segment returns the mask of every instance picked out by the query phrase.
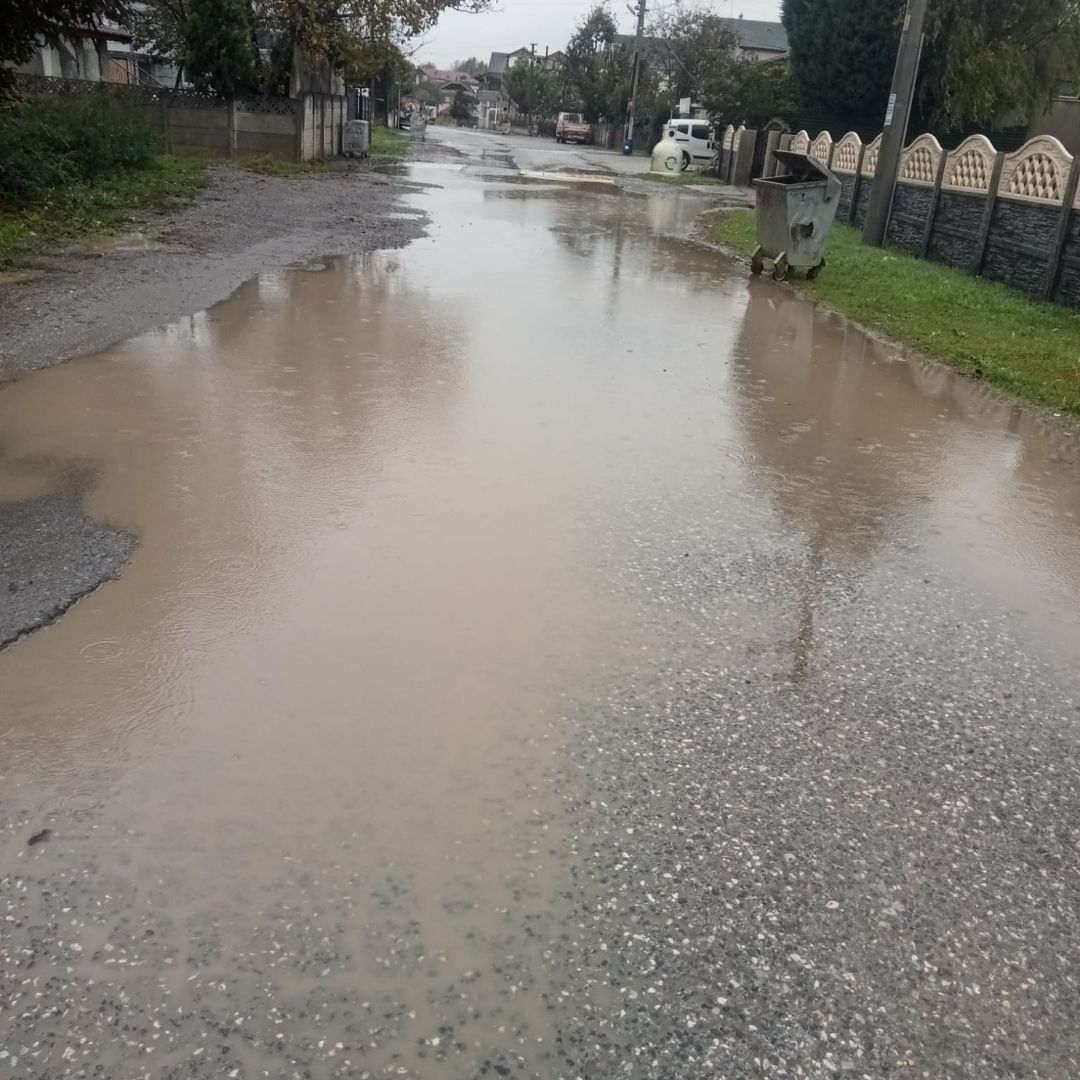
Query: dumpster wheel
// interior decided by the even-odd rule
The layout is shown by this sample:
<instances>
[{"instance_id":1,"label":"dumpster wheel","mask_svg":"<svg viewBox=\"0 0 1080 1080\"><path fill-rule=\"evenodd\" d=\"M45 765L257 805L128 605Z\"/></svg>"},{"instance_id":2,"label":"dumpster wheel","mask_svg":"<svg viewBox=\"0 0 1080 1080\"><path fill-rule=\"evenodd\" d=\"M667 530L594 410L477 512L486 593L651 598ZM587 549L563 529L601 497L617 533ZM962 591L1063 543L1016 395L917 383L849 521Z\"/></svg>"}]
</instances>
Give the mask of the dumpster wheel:
<instances>
[{"instance_id":1,"label":"dumpster wheel","mask_svg":"<svg viewBox=\"0 0 1080 1080\"><path fill-rule=\"evenodd\" d=\"M786 252L780 252L773 261L773 268L772 275L774 279L779 282L783 282L787 279L789 270L789 264L787 259Z\"/></svg>"},{"instance_id":2,"label":"dumpster wheel","mask_svg":"<svg viewBox=\"0 0 1080 1080\"><path fill-rule=\"evenodd\" d=\"M764 268L763 248L759 245L754 251L751 257L751 262L750 266L751 272L755 276L759 275L763 272Z\"/></svg>"},{"instance_id":3,"label":"dumpster wheel","mask_svg":"<svg viewBox=\"0 0 1080 1080\"><path fill-rule=\"evenodd\" d=\"M825 260L823 257L821 262L815 266L808 269L806 273L807 280L814 281L819 275L821 270L825 265Z\"/></svg>"}]
</instances>

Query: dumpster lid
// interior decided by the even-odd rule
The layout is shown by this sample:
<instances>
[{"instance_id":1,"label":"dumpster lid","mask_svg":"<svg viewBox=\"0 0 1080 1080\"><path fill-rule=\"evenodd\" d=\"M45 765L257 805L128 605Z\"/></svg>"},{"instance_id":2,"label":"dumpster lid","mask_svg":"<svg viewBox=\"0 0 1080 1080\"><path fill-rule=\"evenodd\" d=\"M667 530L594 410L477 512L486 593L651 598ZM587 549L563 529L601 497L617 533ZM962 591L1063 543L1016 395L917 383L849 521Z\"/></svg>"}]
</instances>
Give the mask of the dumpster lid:
<instances>
[{"instance_id":1,"label":"dumpster lid","mask_svg":"<svg viewBox=\"0 0 1080 1080\"><path fill-rule=\"evenodd\" d=\"M826 203L841 193L841 184L838 177L819 161L809 155L788 150L775 150L774 154L776 159L788 168L788 175L805 182L825 181L826 185L825 199ZM759 183L777 179L773 177L754 181L755 185Z\"/></svg>"},{"instance_id":2,"label":"dumpster lid","mask_svg":"<svg viewBox=\"0 0 1080 1080\"><path fill-rule=\"evenodd\" d=\"M774 150L774 157L787 166L791 174L804 176L808 180L816 180L827 179L832 175L828 169L816 159L806 154L785 150Z\"/></svg>"}]
</instances>

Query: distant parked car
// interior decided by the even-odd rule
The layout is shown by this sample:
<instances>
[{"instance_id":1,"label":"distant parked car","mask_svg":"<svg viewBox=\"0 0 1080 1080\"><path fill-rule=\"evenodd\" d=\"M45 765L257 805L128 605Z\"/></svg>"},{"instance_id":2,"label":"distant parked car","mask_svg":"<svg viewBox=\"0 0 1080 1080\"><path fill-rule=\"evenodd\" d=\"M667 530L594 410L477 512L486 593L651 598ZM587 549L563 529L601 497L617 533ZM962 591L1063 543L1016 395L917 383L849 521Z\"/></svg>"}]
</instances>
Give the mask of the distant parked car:
<instances>
[{"instance_id":1,"label":"distant parked car","mask_svg":"<svg viewBox=\"0 0 1080 1080\"><path fill-rule=\"evenodd\" d=\"M556 142L565 143L571 141L583 143L589 142L591 138L591 130L590 125L586 123L582 114L569 112L560 112L558 116L556 127Z\"/></svg>"},{"instance_id":2,"label":"distant parked car","mask_svg":"<svg viewBox=\"0 0 1080 1080\"><path fill-rule=\"evenodd\" d=\"M665 127L666 137L674 140L679 147L682 155L682 170L692 166L706 166L714 160L716 153L714 132L707 121L672 118Z\"/></svg>"}]
</instances>

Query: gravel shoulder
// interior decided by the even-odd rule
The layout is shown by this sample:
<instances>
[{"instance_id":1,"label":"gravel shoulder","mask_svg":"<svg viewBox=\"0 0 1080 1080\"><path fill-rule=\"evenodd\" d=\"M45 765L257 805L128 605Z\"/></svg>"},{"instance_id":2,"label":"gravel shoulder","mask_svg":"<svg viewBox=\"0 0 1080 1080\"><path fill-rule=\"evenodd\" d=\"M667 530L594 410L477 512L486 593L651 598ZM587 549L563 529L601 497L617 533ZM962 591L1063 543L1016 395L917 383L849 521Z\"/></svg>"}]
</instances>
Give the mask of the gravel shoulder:
<instances>
[{"instance_id":1,"label":"gravel shoulder","mask_svg":"<svg viewBox=\"0 0 1080 1080\"><path fill-rule=\"evenodd\" d=\"M371 171L351 170L333 174L267 177L226 166L214 167L210 186L200 199L161 211L132 215L129 235L89 245L78 245L23 260L22 268L38 272L36 279L0 288L0 384L39 369L105 348L120 340L165 324L218 302L258 272L324 256L399 247L421 234L423 219L394 216L399 196L409 188L401 181Z\"/></svg>"}]
</instances>

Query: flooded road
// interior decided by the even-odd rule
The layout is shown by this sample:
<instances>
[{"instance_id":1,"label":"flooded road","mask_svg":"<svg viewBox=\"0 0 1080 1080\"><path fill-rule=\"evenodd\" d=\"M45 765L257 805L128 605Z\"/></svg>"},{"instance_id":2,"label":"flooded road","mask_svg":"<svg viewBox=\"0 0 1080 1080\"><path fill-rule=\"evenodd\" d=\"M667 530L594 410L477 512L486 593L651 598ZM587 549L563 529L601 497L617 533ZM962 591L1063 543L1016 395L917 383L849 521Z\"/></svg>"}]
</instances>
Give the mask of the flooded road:
<instances>
[{"instance_id":1,"label":"flooded road","mask_svg":"<svg viewBox=\"0 0 1080 1080\"><path fill-rule=\"evenodd\" d=\"M402 250L263 273L215 308L86 360L38 373L0 391L0 499L32 499L78 472L87 514L138 538L124 573L0 655L0 1074L37 1078L356 1078L1063 1077L1080 1074L1077 917L1080 804L1080 478L1073 438L939 370L903 356L683 236L706 203L691 194L534 179L518 173L511 141L470 139L409 169L426 187L403 210L430 214L429 235Z\"/></svg>"}]
</instances>

